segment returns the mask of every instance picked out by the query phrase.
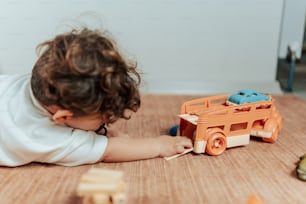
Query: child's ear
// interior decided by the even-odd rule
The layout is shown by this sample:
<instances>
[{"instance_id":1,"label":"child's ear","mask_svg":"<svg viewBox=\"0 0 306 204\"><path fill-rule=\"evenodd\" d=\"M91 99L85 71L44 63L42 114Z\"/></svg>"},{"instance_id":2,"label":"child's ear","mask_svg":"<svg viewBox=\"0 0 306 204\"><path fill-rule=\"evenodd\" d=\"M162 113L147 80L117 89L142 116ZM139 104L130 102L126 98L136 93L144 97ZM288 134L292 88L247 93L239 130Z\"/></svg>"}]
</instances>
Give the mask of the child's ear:
<instances>
[{"instance_id":1,"label":"child's ear","mask_svg":"<svg viewBox=\"0 0 306 204\"><path fill-rule=\"evenodd\" d=\"M55 110L57 111L53 114L52 118L55 123L59 124L63 124L67 121L66 120L70 119L73 115L73 113L71 111L62 109L58 109L60 110Z\"/></svg>"}]
</instances>

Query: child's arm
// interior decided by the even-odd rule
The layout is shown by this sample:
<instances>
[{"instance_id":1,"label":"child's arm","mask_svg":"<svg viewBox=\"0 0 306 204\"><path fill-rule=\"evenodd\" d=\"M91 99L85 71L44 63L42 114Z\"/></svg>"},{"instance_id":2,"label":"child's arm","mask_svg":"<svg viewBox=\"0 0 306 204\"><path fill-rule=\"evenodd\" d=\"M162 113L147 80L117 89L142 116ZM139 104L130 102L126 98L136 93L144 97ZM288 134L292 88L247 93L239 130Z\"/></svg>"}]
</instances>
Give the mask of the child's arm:
<instances>
[{"instance_id":1,"label":"child's arm","mask_svg":"<svg viewBox=\"0 0 306 204\"><path fill-rule=\"evenodd\" d=\"M112 137L108 139L108 144L104 154L100 160L104 162L118 162L138 160L159 157L165 157L174 155L180 153L184 152L185 149L193 147L191 140L185 137L175 136L177 137L163 136L152 138L143 138L139 139L135 138L117 137Z\"/></svg>"}]
</instances>

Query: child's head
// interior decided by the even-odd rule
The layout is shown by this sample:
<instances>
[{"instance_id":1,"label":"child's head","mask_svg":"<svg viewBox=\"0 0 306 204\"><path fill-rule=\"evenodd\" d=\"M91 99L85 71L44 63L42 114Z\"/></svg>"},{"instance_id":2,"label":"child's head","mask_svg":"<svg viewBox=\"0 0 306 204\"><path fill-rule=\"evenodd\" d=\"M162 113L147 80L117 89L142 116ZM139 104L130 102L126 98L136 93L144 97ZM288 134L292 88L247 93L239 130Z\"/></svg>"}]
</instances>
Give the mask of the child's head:
<instances>
[{"instance_id":1,"label":"child's head","mask_svg":"<svg viewBox=\"0 0 306 204\"><path fill-rule=\"evenodd\" d=\"M130 63L123 58L118 51L114 43L100 32L87 29L79 31L73 30L72 32L56 36L54 39L43 43L37 47L43 50L32 71L31 85L34 96L39 102L45 106L57 106L72 112L74 116L83 116L102 113L105 123L111 123L120 118L127 118L124 114L125 110L131 110L136 112L140 105L140 99L138 87L140 80L140 76L136 70L136 66Z\"/></svg>"}]
</instances>

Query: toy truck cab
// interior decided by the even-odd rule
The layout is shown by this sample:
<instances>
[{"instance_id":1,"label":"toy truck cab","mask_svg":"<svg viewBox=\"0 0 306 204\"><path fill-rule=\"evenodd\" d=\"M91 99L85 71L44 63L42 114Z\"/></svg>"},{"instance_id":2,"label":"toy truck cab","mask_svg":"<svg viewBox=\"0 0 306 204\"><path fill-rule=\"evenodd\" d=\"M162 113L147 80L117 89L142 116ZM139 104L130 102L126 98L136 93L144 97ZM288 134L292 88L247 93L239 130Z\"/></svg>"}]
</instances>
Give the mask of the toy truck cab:
<instances>
[{"instance_id":1,"label":"toy truck cab","mask_svg":"<svg viewBox=\"0 0 306 204\"><path fill-rule=\"evenodd\" d=\"M196 153L206 153L210 155L221 155L225 150L227 148L249 144L250 135L260 137L266 142L275 142L282 126L282 118L280 113L275 106L274 99L270 96L264 100L261 101L249 102L242 104L236 104L228 101L229 95L221 95L217 96L206 97L185 102L181 107L179 135L186 136L192 139L194 147L193 151Z\"/></svg>"}]
</instances>

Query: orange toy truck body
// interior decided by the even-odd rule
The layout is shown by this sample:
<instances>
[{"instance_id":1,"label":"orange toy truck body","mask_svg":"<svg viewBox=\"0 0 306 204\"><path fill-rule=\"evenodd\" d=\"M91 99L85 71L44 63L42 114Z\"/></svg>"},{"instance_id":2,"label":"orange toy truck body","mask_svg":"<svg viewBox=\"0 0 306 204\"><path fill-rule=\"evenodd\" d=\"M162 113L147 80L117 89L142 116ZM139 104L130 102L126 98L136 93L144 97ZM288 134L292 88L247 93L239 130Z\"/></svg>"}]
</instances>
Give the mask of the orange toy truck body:
<instances>
[{"instance_id":1,"label":"orange toy truck body","mask_svg":"<svg viewBox=\"0 0 306 204\"><path fill-rule=\"evenodd\" d=\"M249 144L250 135L260 137L266 142L275 142L282 127L282 117L280 113L276 108L274 99L271 95L268 100L253 102L242 104L235 104L228 102L229 95L221 95L217 96L206 97L185 102L181 107L179 135L186 136L192 139L194 145L193 150L196 153L206 153L210 155L220 155L227 148Z\"/></svg>"}]
</instances>

